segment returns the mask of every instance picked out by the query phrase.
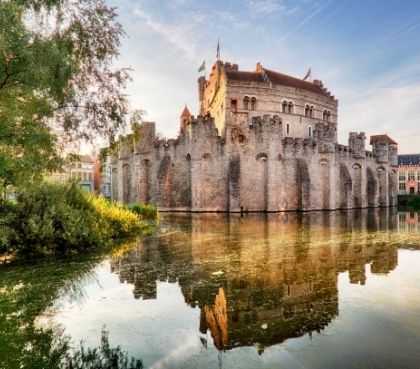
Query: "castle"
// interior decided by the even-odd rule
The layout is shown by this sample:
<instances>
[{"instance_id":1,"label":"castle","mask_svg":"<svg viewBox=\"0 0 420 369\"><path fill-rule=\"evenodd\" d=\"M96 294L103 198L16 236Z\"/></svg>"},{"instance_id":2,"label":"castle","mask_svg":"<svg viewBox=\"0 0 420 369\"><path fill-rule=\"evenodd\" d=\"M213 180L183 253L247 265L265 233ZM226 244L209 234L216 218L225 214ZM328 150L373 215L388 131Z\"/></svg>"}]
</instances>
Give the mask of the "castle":
<instances>
[{"instance_id":1,"label":"castle","mask_svg":"<svg viewBox=\"0 0 420 369\"><path fill-rule=\"evenodd\" d=\"M193 117L186 106L180 118L180 130L177 139L157 139L154 122L141 123L132 134L121 138L111 159L112 197L125 203L136 202L155 203L161 211L265 212L325 210L395 206L397 197L397 185L398 145L387 135L371 136L372 151L366 150L366 137L364 133L350 132L348 147L337 143L338 101L319 80L307 81L269 70L258 63L254 71L240 71L237 65L218 60L213 66L208 79L200 77L198 81L199 116Z\"/></svg>"}]
</instances>

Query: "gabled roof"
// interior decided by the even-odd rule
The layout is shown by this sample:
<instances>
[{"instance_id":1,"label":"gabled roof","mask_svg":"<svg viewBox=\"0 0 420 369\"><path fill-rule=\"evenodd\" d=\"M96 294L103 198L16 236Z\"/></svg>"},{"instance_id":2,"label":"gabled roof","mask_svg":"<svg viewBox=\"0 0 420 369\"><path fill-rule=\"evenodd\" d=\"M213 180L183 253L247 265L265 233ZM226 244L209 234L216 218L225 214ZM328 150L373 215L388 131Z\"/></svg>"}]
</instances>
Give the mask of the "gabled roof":
<instances>
[{"instance_id":1,"label":"gabled roof","mask_svg":"<svg viewBox=\"0 0 420 369\"><path fill-rule=\"evenodd\" d=\"M264 68L259 64L256 71L241 71L229 68L226 69L226 75L228 80L250 82L258 82L262 83L268 81L276 85L280 85L302 89L326 96L332 98L331 94L322 85L321 81L313 82L305 81L301 79L267 69Z\"/></svg>"},{"instance_id":2,"label":"gabled roof","mask_svg":"<svg viewBox=\"0 0 420 369\"><path fill-rule=\"evenodd\" d=\"M327 96L331 96L325 89L318 85L312 82L305 81L301 79L277 72L266 69L264 70L269 80L274 84L283 85L298 88Z\"/></svg>"},{"instance_id":3,"label":"gabled roof","mask_svg":"<svg viewBox=\"0 0 420 369\"><path fill-rule=\"evenodd\" d=\"M374 135L370 137L370 143L371 145L377 142L390 144L397 145L399 144L396 142L387 135L385 134L382 135Z\"/></svg>"},{"instance_id":4,"label":"gabled roof","mask_svg":"<svg viewBox=\"0 0 420 369\"><path fill-rule=\"evenodd\" d=\"M420 154L409 154L407 155L399 155L398 158L398 164L401 165L420 165Z\"/></svg>"}]
</instances>

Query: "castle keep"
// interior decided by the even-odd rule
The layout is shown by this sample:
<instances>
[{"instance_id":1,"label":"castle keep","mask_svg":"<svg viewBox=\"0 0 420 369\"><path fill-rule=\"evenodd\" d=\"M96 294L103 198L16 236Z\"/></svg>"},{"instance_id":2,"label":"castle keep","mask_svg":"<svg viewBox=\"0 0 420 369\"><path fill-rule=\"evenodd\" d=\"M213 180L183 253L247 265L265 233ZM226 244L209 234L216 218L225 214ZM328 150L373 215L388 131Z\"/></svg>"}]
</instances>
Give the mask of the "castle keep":
<instances>
[{"instance_id":1,"label":"castle keep","mask_svg":"<svg viewBox=\"0 0 420 369\"><path fill-rule=\"evenodd\" d=\"M121 138L117 151L112 158L112 197L126 203L135 202L156 203L160 210L179 211L217 211L226 212L255 211L264 212L321 210L395 206L397 190L397 144L387 135L371 136L372 151L366 150L366 137L364 133L351 132L347 147L337 143L338 101L319 80L306 81L269 70L258 64L255 70L250 72L240 71L237 65L218 61L213 65L209 78L200 77L198 81L199 114L196 118L185 108L180 118L180 130L177 139L156 139L155 123L145 122L140 125L134 134Z\"/></svg>"}]
</instances>

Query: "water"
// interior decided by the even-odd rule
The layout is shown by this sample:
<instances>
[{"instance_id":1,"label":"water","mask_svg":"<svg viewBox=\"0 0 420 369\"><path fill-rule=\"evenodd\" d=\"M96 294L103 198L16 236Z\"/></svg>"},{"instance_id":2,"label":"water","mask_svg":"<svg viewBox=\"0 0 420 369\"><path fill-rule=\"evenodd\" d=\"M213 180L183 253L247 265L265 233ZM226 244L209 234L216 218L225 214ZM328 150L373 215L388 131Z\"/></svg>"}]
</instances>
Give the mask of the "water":
<instances>
[{"instance_id":1,"label":"water","mask_svg":"<svg viewBox=\"0 0 420 369\"><path fill-rule=\"evenodd\" d=\"M0 307L16 318L16 327L33 319L37 328L51 328L52 336L67 335L74 347L82 340L90 347L99 346L102 329L108 330L111 346L119 345L131 355L143 360L145 368L320 368L420 369L420 213L399 213L389 210L374 211L334 212L299 214L249 215L245 217L210 214L194 215L165 215L156 235L100 258L70 262L62 265L10 266L0 268ZM35 345L41 338L32 332L29 336L18 337L8 349L8 354L20 345L25 349L25 339ZM0 334L12 336L14 331L0 320ZM0 369L3 355L7 355L0 337Z\"/></svg>"}]
</instances>

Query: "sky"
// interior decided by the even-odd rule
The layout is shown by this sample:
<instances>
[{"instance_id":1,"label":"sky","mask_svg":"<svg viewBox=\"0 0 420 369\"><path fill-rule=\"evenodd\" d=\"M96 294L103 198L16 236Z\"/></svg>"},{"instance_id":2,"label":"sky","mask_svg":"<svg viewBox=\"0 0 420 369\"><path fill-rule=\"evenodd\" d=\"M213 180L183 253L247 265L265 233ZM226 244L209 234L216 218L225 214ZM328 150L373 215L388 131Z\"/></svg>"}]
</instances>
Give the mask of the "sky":
<instances>
[{"instance_id":1,"label":"sky","mask_svg":"<svg viewBox=\"0 0 420 369\"><path fill-rule=\"evenodd\" d=\"M220 38L222 60L237 63L241 70L254 70L257 62L270 69L302 78L311 67L313 79L320 79L339 100L338 130L340 143L346 144L350 131L364 131L369 135L386 133L399 142L399 153L420 153L420 0L191 0L106 0L111 5L117 7L120 21L126 32L117 66L132 67L132 81L127 88L131 109L141 109L147 112L145 119L156 122L158 132L167 137L175 137L179 128L179 116L186 103L195 116L198 110L197 89L198 68L205 59L208 71L216 58L216 45Z\"/></svg>"}]
</instances>

